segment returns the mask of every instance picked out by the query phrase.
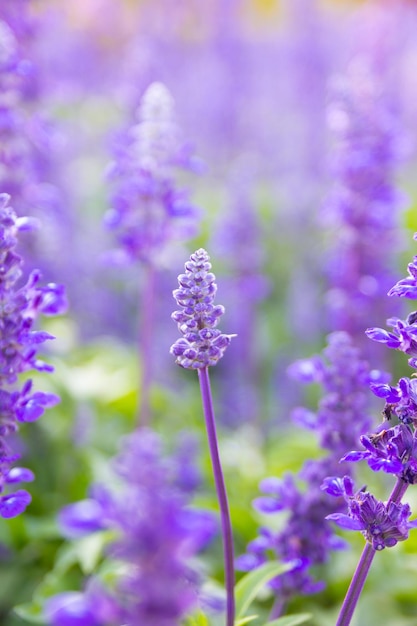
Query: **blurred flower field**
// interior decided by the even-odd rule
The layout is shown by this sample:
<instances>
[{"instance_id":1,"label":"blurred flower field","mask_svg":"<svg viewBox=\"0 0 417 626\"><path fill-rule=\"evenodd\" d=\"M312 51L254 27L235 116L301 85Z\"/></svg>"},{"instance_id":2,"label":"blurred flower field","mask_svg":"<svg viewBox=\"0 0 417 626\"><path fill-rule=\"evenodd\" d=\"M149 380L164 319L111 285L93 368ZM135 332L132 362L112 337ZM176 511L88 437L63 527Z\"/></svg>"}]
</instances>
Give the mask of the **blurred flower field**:
<instances>
[{"instance_id":1,"label":"blurred flower field","mask_svg":"<svg viewBox=\"0 0 417 626\"><path fill-rule=\"evenodd\" d=\"M417 625L417 427L417 318L412 301L417 299L417 4L411 0L326 1L293 0L0 0L0 624L58 626L344 626Z\"/></svg>"}]
</instances>

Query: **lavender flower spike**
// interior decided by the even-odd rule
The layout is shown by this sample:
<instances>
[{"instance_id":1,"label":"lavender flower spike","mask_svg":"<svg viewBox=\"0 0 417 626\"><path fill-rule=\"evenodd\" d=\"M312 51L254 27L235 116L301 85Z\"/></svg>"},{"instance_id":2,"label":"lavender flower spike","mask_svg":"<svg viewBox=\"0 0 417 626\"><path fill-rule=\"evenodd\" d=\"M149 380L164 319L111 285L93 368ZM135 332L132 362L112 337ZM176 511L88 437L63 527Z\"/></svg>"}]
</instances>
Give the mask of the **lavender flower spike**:
<instances>
[{"instance_id":1,"label":"lavender flower spike","mask_svg":"<svg viewBox=\"0 0 417 626\"><path fill-rule=\"evenodd\" d=\"M52 315L63 312L66 307L64 289L61 285L50 284L44 287L39 287L40 273L36 270L31 273L26 284L18 289L16 285L21 276L22 258L15 252L18 232L30 227L30 219L17 217L9 205L9 194L0 194L0 516L6 518L14 517L23 512L32 499L27 491L20 489L9 494L4 493L6 486L32 481L34 477L30 470L11 466L19 457L10 450L6 441L7 436L17 431L20 423L35 421L42 415L45 409L55 405L60 399L54 394L32 391L32 382L28 379L19 390L16 386L19 374L31 369L42 371L52 371L52 367L37 358L38 346L53 337L48 332L33 329L34 321L39 314Z\"/></svg>"},{"instance_id":2,"label":"lavender flower spike","mask_svg":"<svg viewBox=\"0 0 417 626\"><path fill-rule=\"evenodd\" d=\"M185 265L185 273L178 276L179 288L172 293L181 309L173 313L172 317L183 337L172 346L170 352L176 357L176 361L181 367L198 370L202 400L214 477L221 516L224 555L227 608L226 626L234 626L235 611L234 588L234 555L232 529L227 495L219 453L214 412L209 378L208 367L217 364L234 335L224 335L216 327L219 319L224 312L224 306L214 305L214 299L217 289L214 275L211 271L210 257L204 249L198 249Z\"/></svg>"},{"instance_id":3,"label":"lavender flower spike","mask_svg":"<svg viewBox=\"0 0 417 626\"><path fill-rule=\"evenodd\" d=\"M178 276L179 288L173 292L174 297L182 310L176 311L171 316L173 320L177 322L179 330L184 337L175 342L170 351L176 358L177 364L186 369L198 369L215 365L222 357L231 340L236 335L226 335L216 328L219 318L224 314L224 307L220 305L214 305L214 299L217 289L214 274L210 272L211 268L210 258L204 249L200 249L190 256L190 260L185 265L185 273Z\"/></svg>"}]
</instances>

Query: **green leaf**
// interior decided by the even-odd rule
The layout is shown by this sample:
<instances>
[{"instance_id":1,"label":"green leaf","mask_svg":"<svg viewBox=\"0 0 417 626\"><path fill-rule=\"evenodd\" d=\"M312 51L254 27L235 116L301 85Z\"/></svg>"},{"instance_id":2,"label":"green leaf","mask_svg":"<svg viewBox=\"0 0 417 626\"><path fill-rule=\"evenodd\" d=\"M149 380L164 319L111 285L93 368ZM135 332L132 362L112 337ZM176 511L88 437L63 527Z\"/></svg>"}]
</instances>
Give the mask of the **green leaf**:
<instances>
[{"instance_id":1,"label":"green leaf","mask_svg":"<svg viewBox=\"0 0 417 626\"><path fill-rule=\"evenodd\" d=\"M76 546L76 551L79 565L84 575L89 575L94 571L98 564L103 553L104 548L113 537L113 533L105 532L96 532L77 541Z\"/></svg>"},{"instance_id":2,"label":"green leaf","mask_svg":"<svg viewBox=\"0 0 417 626\"><path fill-rule=\"evenodd\" d=\"M291 569L292 563L279 563L275 561L266 563L245 575L237 584L235 588L236 614L236 619L238 620L243 617L248 608L265 584L275 577Z\"/></svg>"},{"instance_id":3,"label":"green leaf","mask_svg":"<svg viewBox=\"0 0 417 626\"><path fill-rule=\"evenodd\" d=\"M14 607L13 611L16 615L22 619L35 624L45 624L45 620L42 614L42 609L39 604L35 603L26 603Z\"/></svg>"},{"instance_id":4,"label":"green leaf","mask_svg":"<svg viewBox=\"0 0 417 626\"><path fill-rule=\"evenodd\" d=\"M198 611L198 612L191 616L187 617L185 624L187 626L210 626L207 616L201 611Z\"/></svg>"},{"instance_id":5,"label":"green leaf","mask_svg":"<svg viewBox=\"0 0 417 626\"><path fill-rule=\"evenodd\" d=\"M251 616L245 617L235 622L235 626L243 626L248 623L254 620L258 617L257 615L253 615Z\"/></svg>"},{"instance_id":6,"label":"green leaf","mask_svg":"<svg viewBox=\"0 0 417 626\"><path fill-rule=\"evenodd\" d=\"M288 616L284 616L277 619L271 622L269 622L264 626L297 626L304 623L312 618L311 614L304 613L300 614L296 614Z\"/></svg>"}]
</instances>

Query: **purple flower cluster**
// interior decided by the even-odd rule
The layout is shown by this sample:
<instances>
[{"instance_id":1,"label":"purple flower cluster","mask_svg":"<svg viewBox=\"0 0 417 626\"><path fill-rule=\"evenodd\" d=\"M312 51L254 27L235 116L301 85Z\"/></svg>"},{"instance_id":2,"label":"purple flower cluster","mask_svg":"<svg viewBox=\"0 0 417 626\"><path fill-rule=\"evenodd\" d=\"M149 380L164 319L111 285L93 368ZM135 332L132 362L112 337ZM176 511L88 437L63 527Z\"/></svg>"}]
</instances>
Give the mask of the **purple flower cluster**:
<instances>
[{"instance_id":1,"label":"purple flower cluster","mask_svg":"<svg viewBox=\"0 0 417 626\"><path fill-rule=\"evenodd\" d=\"M352 61L348 75L338 83L328 110L329 124L337 143L333 160L335 181L333 190L324 207L324 215L334 230L333 247L327 263L330 287L328 294L329 322L334 328L347 330L363 350L369 350L369 346L364 346L363 335L368 319L379 309L379 315L386 317L387 305L385 295L392 281L392 255L395 248L398 210L401 203L393 182L395 168L399 158L399 144L396 119L375 72L364 58L357 58Z\"/></svg>"},{"instance_id":2,"label":"purple flower cluster","mask_svg":"<svg viewBox=\"0 0 417 626\"><path fill-rule=\"evenodd\" d=\"M272 580L270 586L284 603L297 594L313 594L323 589L324 582L315 581L309 570L312 566L326 562L330 550L344 548L344 543L336 537L325 521L326 516L341 508L319 489L325 472L329 470L331 465L326 458L326 463L315 461L307 462L298 477L288 473L281 479L272 477L261 481L260 490L267 495L254 499L253 505L256 510L267 515L287 510L289 517L282 529L278 533L265 526L260 528L258 537L248 544L246 554L239 557L236 561L237 568L249 572L267 561L272 557L293 565L290 570ZM300 485L301 480L305 482L306 488L302 489ZM336 469L335 462L332 469Z\"/></svg>"},{"instance_id":3,"label":"purple flower cluster","mask_svg":"<svg viewBox=\"0 0 417 626\"><path fill-rule=\"evenodd\" d=\"M19 455L13 454L6 442L7 436L17 431L20 424L37 420L47 408L54 406L60 400L56 395L32 390L32 381L27 380L20 389L16 388L19 375L29 370L52 371L52 367L36 357L40 345L53 337L50 333L34 329L34 323L39 314L52 315L62 313L66 308L66 300L63 286L51 283L45 286L38 285L41 277L38 271L33 271L24 286L16 287L21 275L22 258L16 253L17 233L30 227L30 221L26 218L17 218L13 210L9 205L9 195L0 193L0 494L0 516L5 517L13 517L21 513L30 501L30 496L25 490L19 490L7 495L3 493L7 485L33 480L33 473L24 468L12 468L11 464L18 459Z\"/></svg>"},{"instance_id":4,"label":"purple flower cluster","mask_svg":"<svg viewBox=\"0 0 417 626\"><path fill-rule=\"evenodd\" d=\"M178 324L178 328L183 336L174 343L170 351L176 358L176 363L186 369L199 369L215 365L222 357L233 336L223 334L216 327L220 318L224 312L224 306L214 304L214 300L217 289L216 279L211 269L210 257L204 249L198 249L185 264L185 273L178 276L179 289L174 290L173 295L180 309L172 314L172 319Z\"/></svg>"},{"instance_id":5,"label":"purple flower cluster","mask_svg":"<svg viewBox=\"0 0 417 626\"><path fill-rule=\"evenodd\" d=\"M342 457L341 462L354 462L365 460L373 471L382 471L397 476L397 486L387 504L377 500L370 494L362 490L354 494L352 480L346 476L342 479L336 477L326 478L322 488L332 495L338 496L343 495L349 506L349 516L338 514L327 516L344 528L361 530L376 551L394 545L399 541L407 538L409 528L416 526L417 522L407 522L411 512L409 506L401 503L401 498L409 484L415 484L417 480L417 445L416 441L417 391L415 378L402 377L396 387L383 382L373 382L370 386L376 395L386 400L384 411L385 420L375 433L363 435L360 440L365 449L350 451ZM411 313L405 322L397 319L388 321L397 331L391 334L381 328L371 328L366 331L368 337L391 348L395 348L409 355L414 355L413 337L417 335L417 313ZM388 295L416 299L417 295L417 283L416 258L408 267L409 277L399 281L389 290ZM388 428L389 421L395 415L401 423ZM408 362L415 367L416 363L413 356Z\"/></svg>"},{"instance_id":6,"label":"purple flower cluster","mask_svg":"<svg viewBox=\"0 0 417 626\"><path fill-rule=\"evenodd\" d=\"M292 416L297 423L312 430L318 435L320 444L329 454L324 458L307 462L297 477L289 474L282 479L269 478L261 482L260 488L267 496L256 499L253 504L256 510L264 514L272 514L282 511L289 511L289 516L283 528L277 533L262 527L259 537L248 545L248 553L237 560L240 569L253 569L268 559L270 554L286 562L295 562L295 568L276 578L271 585L286 601L296 594L307 594L316 592L323 588L323 583L314 581L308 570L313 566L326 562L332 549L341 549L343 545L326 522L328 516L338 512L345 506L342 499L335 501L320 489L323 481L328 474L343 475L348 470L339 464L340 456L357 443L358 437L366 431L370 424L369 405L367 390L371 380L385 380L386 374L376 370L371 370L348 334L344 332L336 332L329 335L328 344L321 355L295 362L289 369L289 374L304 383L319 383L324 391L316 413L303 407L296 408Z\"/></svg>"},{"instance_id":7,"label":"purple flower cluster","mask_svg":"<svg viewBox=\"0 0 417 626\"><path fill-rule=\"evenodd\" d=\"M152 83L143 95L137 114L138 120L120 139L115 149L114 160L109 169L109 177L114 184L115 190L111 201L112 207L105 215L105 224L115 232L120 248L115 258L121 260L137 260L153 264L156 256L170 240L186 238L194 234L198 212L189 199L186 190L179 187L175 179L175 171L180 170L198 170L198 162L189 147L181 141L174 119L174 103L171 95L163 83Z\"/></svg>"},{"instance_id":8,"label":"purple flower cluster","mask_svg":"<svg viewBox=\"0 0 417 626\"><path fill-rule=\"evenodd\" d=\"M370 369L368 362L361 357L360 351L354 344L351 337L345 332L333 332L328 337L328 345L323 351L323 355L297 361L289 367L289 375L304 383L319 383L324 391L316 414L303 407L296 408L293 413L293 419L299 424L316 432L322 448L330 451L335 458L342 455L357 443L358 437L369 429L371 418L368 391L370 384L385 384L389 376L380 370Z\"/></svg>"},{"instance_id":9,"label":"purple flower cluster","mask_svg":"<svg viewBox=\"0 0 417 626\"><path fill-rule=\"evenodd\" d=\"M377 396L385 399L386 403L384 411L388 419L394 414L403 424L415 424L417 416L417 379L408 377L402 377L395 386L381 383L371 385L372 390ZM408 362L411 367L417 369L417 311L410 313L406 319L391 318L386 321L393 330L392 332L376 327L367 329L366 333L369 338L377 342L384 344L389 348L396 349L410 356ZM408 276L400 280L389 290L388 295L413 299L417 299L417 257L414 257L413 262L408 265ZM417 239L417 233L413 238Z\"/></svg>"},{"instance_id":10,"label":"purple flower cluster","mask_svg":"<svg viewBox=\"0 0 417 626\"><path fill-rule=\"evenodd\" d=\"M409 521L411 510L408 504L398 503L390 500L386 503L379 501L370 493L362 489L354 493L354 483L348 475L341 478L329 478L324 481L322 489L334 497L343 497L348 505L348 514L336 513L328 515L327 519L333 521L344 529L361 531L367 541L372 545L373 549L379 551L387 547L393 547L400 541L406 540L410 529L417 527L417 520Z\"/></svg>"},{"instance_id":11,"label":"purple flower cluster","mask_svg":"<svg viewBox=\"0 0 417 626\"><path fill-rule=\"evenodd\" d=\"M124 567L111 588L106 588L97 577L89 581L84 592L67 592L51 597L45 608L46 620L54 626L67 626L72 615L78 614L78 626L107 626L120 624L158 626L176 626L181 618L198 603L199 575L191 565L191 560L210 540L217 530L217 524L211 513L189 507L190 484L195 485L195 471L189 459L190 481L184 478L184 469L181 465L182 456L169 458L163 457L160 437L151 430L141 429L126 438L120 455L116 460L114 468L119 480L114 489L98 485L93 488L89 499L65 507L60 514L60 523L64 533L71 538L78 538L103 529L112 529L117 537L109 546L109 558L123 563Z\"/></svg>"},{"instance_id":12,"label":"purple flower cluster","mask_svg":"<svg viewBox=\"0 0 417 626\"><path fill-rule=\"evenodd\" d=\"M417 441L410 427L404 424L400 424L391 428L383 429L376 433L367 435L363 435L360 439L365 449L361 451L351 451L340 460L352 462L366 460L370 468L374 471L382 471L396 475L402 479L405 483L414 484L417 482Z\"/></svg>"}]
</instances>

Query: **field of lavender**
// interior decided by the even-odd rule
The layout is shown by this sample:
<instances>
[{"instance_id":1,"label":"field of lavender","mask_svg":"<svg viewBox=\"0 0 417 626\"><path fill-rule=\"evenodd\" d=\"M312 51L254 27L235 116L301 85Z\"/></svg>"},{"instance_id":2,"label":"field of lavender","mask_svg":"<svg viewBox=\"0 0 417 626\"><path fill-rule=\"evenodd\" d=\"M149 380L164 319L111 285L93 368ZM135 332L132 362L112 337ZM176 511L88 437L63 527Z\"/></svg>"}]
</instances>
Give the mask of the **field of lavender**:
<instances>
[{"instance_id":1,"label":"field of lavender","mask_svg":"<svg viewBox=\"0 0 417 626\"><path fill-rule=\"evenodd\" d=\"M417 4L412 0L337 1L293 0L0 0L0 626L298 626L417 626L417 429L417 238Z\"/></svg>"}]
</instances>

